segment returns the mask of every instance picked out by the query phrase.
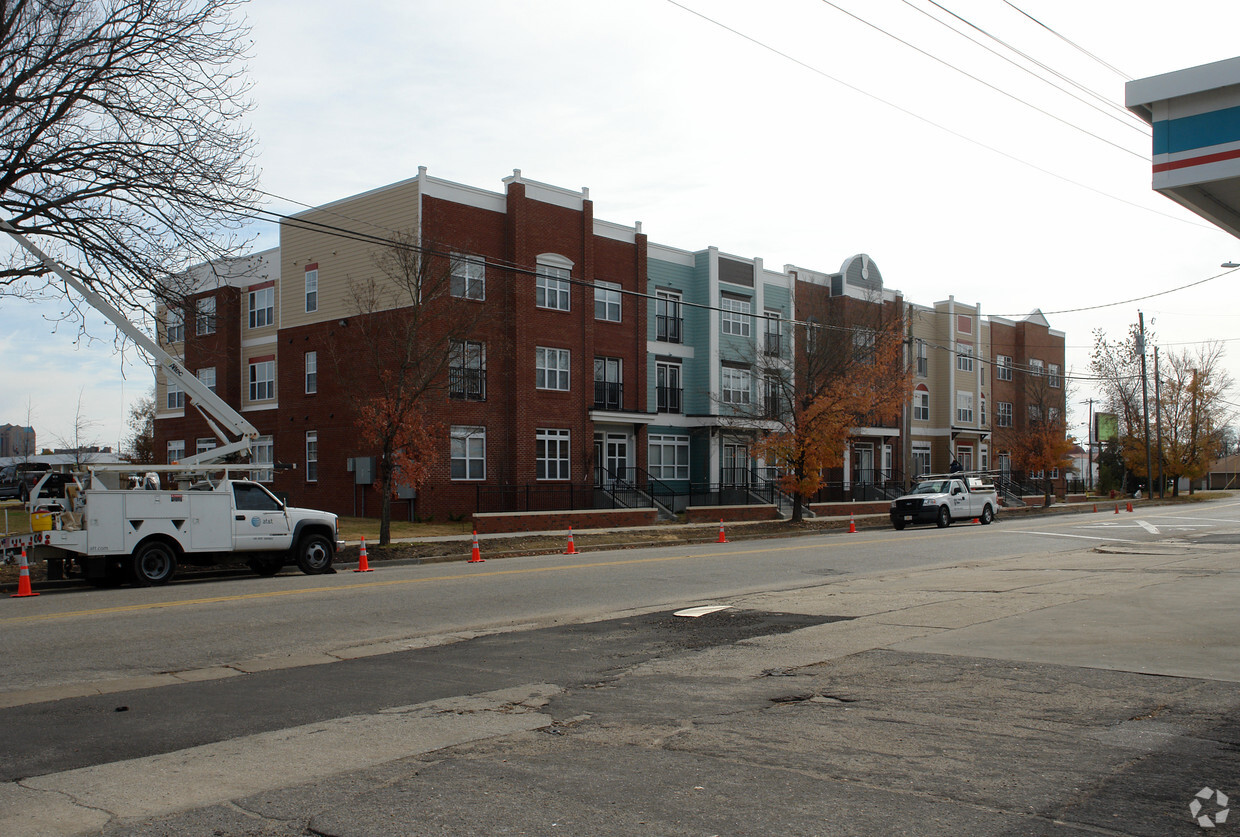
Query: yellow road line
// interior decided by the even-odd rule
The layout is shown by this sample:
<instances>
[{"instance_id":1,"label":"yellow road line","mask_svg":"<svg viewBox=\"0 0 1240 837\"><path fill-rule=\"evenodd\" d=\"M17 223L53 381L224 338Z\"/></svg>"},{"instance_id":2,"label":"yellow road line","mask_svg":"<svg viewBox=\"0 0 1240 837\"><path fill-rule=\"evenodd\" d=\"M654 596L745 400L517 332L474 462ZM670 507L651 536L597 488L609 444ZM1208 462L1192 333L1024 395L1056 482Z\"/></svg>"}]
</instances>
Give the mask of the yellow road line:
<instances>
[{"instance_id":1,"label":"yellow road line","mask_svg":"<svg viewBox=\"0 0 1240 837\"><path fill-rule=\"evenodd\" d=\"M496 570L418 578L360 582L341 585L200 598L165 602L155 602L111 607L14 617L0 619L0 625L8 625L92 616L128 613L159 609L304 595L343 592L362 589L435 582L468 580L492 577L626 566L704 558L720 558L767 553L784 552L847 546L845 541L819 543L797 546L769 547L721 552L628 559L589 563L579 563L545 567ZM897 541L908 542L910 535L898 538L891 537L864 541L867 545Z\"/></svg>"}]
</instances>

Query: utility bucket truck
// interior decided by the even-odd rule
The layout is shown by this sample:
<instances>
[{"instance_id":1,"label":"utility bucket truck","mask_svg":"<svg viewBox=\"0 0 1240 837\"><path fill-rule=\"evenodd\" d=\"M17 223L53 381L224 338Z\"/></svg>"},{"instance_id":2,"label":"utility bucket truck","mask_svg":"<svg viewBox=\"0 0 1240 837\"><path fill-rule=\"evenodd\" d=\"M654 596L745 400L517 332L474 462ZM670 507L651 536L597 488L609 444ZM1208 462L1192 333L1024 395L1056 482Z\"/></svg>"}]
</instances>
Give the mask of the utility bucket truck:
<instances>
[{"instance_id":1,"label":"utility bucket truck","mask_svg":"<svg viewBox=\"0 0 1240 837\"><path fill-rule=\"evenodd\" d=\"M203 565L244 560L259 575L274 575L289 561L307 573L332 572L332 560L339 545L337 515L326 512L289 507L260 483L247 478L252 466L220 463L228 455L248 459L258 430L113 306L57 264L7 222L0 220L0 226L154 359L170 378L176 381L222 442L218 448L164 466L140 466L145 473L132 479L133 465L93 466L59 490L50 493L51 476L45 475L30 491L26 505L32 515L32 533L0 537L0 550L28 548L32 557L49 559L49 567L67 566L97 585L119 584L126 580L142 585L164 584L172 578L179 563Z\"/></svg>"}]
</instances>

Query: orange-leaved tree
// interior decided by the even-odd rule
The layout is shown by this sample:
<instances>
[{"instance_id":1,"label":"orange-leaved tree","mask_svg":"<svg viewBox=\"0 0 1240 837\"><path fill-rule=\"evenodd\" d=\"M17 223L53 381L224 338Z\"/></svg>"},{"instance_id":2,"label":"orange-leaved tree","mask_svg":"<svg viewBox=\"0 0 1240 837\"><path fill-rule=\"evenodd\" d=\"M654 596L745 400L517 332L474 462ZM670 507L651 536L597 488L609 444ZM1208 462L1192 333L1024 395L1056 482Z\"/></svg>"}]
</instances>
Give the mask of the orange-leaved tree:
<instances>
[{"instance_id":1,"label":"orange-leaved tree","mask_svg":"<svg viewBox=\"0 0 1240 837\"><path fill-rule=\"evenodd\" d=\"M1049 472L1056 469L1067 472L1074 468L1071 452L1075 446L1075 440L1068 436L1065 417L1066 393L1063 387L1051 384L1049 376L1031 373L1027 375L1025 389L1027 412L1022 421L1014 422L1013 427L1001 429L997 439L1010 454L1012 463L1027 474L1037 472ZM1051 482L1044 480L1044 506L1051 505Z\"/></svg>"},{"instance_id":2,"label":"orange-leaved tree","mask_svg":"<svg viewBox=\"0 0 1240 837\"><path fill-rule=\"evenodd\" d=\"M905 322L902 301L829 296L807 289L798 305L799 321L793 324L793 347L790 361L763 360L763 399L753 424L765 433L755 445L755 452L780 471L779 488L793 496L792 521L801 522L803 501L823 485L825 470L842 467L850 436L856 427L894 426L911 393L911 375L904 349Z\"/></svg>"}]
</instances>

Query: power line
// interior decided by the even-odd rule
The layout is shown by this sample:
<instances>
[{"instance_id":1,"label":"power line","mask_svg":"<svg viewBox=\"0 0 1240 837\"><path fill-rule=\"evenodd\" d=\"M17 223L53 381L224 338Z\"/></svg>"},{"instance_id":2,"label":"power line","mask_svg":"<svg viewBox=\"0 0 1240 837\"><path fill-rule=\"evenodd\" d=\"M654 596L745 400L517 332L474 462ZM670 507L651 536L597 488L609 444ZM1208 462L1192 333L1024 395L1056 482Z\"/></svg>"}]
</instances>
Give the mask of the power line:
<instances>
[{"instance_id":1,"label":"power line","mask_svg":"<svg viewBox=\"0 0 1240 837\"><path fill-rule=\"evenodd\" d=\"M1113 66L1096 55L1080 46L1052 28L1007 0L1002 0L1005 4L1039 26L1045 29L1053 35L1096 62L1121 77L1126 81L1132 81L1132 76Z\"/></svg>"},{"instance_id":2,"label":"power line","mask_svg":"<svg viewBox=\"0 0 1240 837\"><path fill-rule=\"evenodd\" d=\"M1069 178L966 135L836 77L783 51L685 5L677 0L665 0L669 3L703 20L826 79L945 133L1011 161L1066 183L1137 209L1171 219L1181 223L1213 230L1214 227L1136 203Z\"/></svg>"},{"instance_id":3,"label":"power line","mask_svg":"<svg viewBox=\"0 0 1240 837\"><path fill-rule=\"evenodd\" d=\"M829 6L865 25L901 43L928 58L967 77L999 94L1034 110L1072 129L1085 134L1118 150L1144 161L1146 156L1105 138L1069 120L1060 117L961 68L921 48L868 20L844 8L831 0L819 0L824 4Z\"/></svg>"}]
</instances>

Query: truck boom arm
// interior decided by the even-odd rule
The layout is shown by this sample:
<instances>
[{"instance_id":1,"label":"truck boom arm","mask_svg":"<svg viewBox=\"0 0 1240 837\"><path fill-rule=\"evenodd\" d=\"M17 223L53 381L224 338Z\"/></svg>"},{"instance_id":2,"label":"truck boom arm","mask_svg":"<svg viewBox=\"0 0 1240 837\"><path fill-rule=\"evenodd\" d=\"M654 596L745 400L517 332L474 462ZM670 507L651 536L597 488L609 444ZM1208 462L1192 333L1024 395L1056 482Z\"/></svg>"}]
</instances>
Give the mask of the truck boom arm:
<instances>
[{"instance_id":1,"label":"truck boom arm","mask_svg":"<svg viewBox=\"0 0 1240 837\"><path fill-rule=\"evenodd\" d=\"M251 452L253 440L260 434L253 425L185 368L183 364L160 346L113 306L66 270L58 263L42 251L7 221L0 219L0 229L6 232L79 294L93 307L106 317L123 333L155 360L171 380L178 383L222 442L222 446L181 460L182 464L204 463L218 460L233 452ZM222 429L221 425L239 438L234 440Z\"/></svg>"}]
</instances>

